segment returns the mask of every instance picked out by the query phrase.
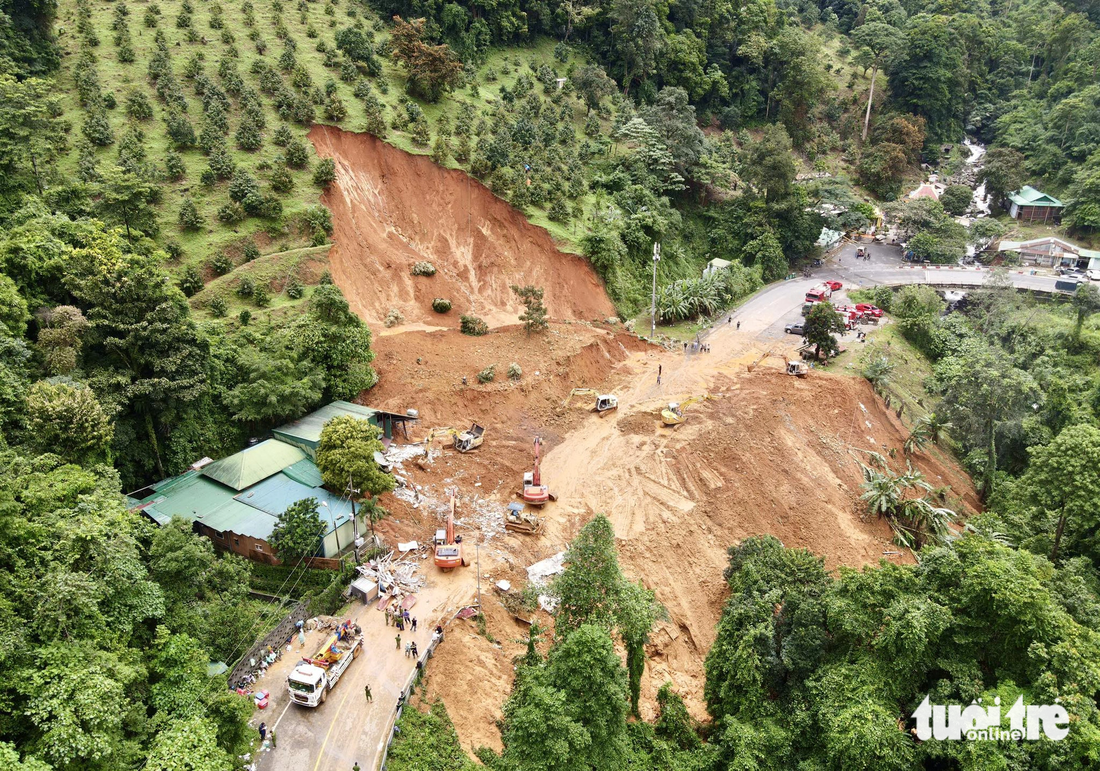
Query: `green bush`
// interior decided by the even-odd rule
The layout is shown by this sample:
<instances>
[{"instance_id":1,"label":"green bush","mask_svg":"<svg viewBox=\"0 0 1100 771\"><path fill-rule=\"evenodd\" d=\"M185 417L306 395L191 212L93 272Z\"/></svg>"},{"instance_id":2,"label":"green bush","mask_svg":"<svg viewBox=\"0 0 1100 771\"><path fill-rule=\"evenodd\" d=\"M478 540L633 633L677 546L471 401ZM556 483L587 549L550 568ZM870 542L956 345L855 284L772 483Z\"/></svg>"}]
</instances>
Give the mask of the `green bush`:
<instances>
[{"instance_id":1,"label":"green bush","mask_svg":"<svg viewBox=\"0 0 1100 771\"><path fill-rule=\"evenodd\" d=\"M189 198L182 204L178 217L178 222L180 227L185 230L196 230L202 227L203 221L201 216L194 201Z\"/></svg>"},{"instance_id":2,"label":"green bush","mask_svg":"<svg viewBox=\"0 0 1100 771\"><path fill-rule=\"evenodd\" d=\"M220 296L216 296L209 302L209 309L212 315L218 318L222 318L226 316L228 311L228 307L226 301Z\"/></svg>"},{"instance_id":3,"label":"green bush","mask_svg":"<svg viewBox=\"0 0 1100 771\"><path fill-rule=\"evenodd\" d=\"M495 365L490 365L477 374L477 378L480 383L485 383L492 382L495 378Z\"/></svg>"},{"instance_id":4,"label":"green bush","mask_svg":"<svg viewBox=\"0 0 1100 771\"><path fill-rule=\"evenodd\" d=\"M435 267L431 262L425 261L420 261L415 263L411 270L412 275L417 276L431 276L435 275L437 271Z\"/></svg>"},{"instance_id":5,"label":"green bush","mask_svg":"<svg viewBox=\"0 0 1100 771\"><path fill-rule=\"evenodd\" d=\"M460 318L460 333L472 336L481 336L487 334L488 330L487 324L481 319L475 316L469 315L462 315Z\"/></svg>"},{"instance_id":6,"label":"green bush","mask_svg":"<svg viewBox=\"0 0 1100 771\"><path fill-rule=\"evenodd\" d=\"M432 308L435 312L443 314L449 312L452 308L452 303L448 300L444 298L434 298L432 304Z\"/></svg>"},{"instance_id":7,"label":"green bush","mask_svg":"<svg viewBox=\"0 0 1100 771\"><path fill-rule=\"evenodd\" d=\"M287 296L291 299L301 299L304 295L304 288L300 281L296 277L292 277L287 284L286 289Z\"/></svg>"},{"instance_id":8,"label":"green bush","mask_svg":"<svg viewBox=\"0 0 1100 771\"><path fill-rule=\"evenodd\" d=\"M324 158L319 161L314 170L313 177L314 184L320 187L326 188L336 179L335 168L335 164L333 158Z\"/></svg>"},{"instance_id":9,"label":"green bush","mask_svg":"<svg viewBox=\"0 0 1100 771\"><path fill-rule=\"evenodd\" d=\"M254 296L256 288L255 282L251 276L246 275L241 278L235 291L239 297L246 298Z\"/></svg>"},{"instance_id":10,"label":"green bush","mask_svg":"<svg viewBox=\"0 0 1100 771\"><path fill-rule=\"evenodd\" d=\"M239 323L243 326L247 326L251 319L251 313L249 309L245 309L240 312L238 319Z\"/></svg>"},{"instance_id":11,"label":"green bush","mask_svg":"<svg viewBox=\"0 0 1100 771\"><path fill-rule=\"evenodd\" d=\"M204 285L199 271L193 265L186 268L180 280L179 285L185 296L190 297L201 291Z\"/></svg>"},{"instance_id":12,"label":"green bush","mask_svg":"<svg viewBox=\"0 0 1100 771\"><path fill-rule=\"evenodd\" d=\"M232 271L234 266L230 257L223 252L217 252L210 262L211 267L217 275L225 275Z\"/></svg>"},{"instance_id":13,"label":"green bush","mask_svg":"<svg viewBox=\"0 0 1100 771\"><path fill-rule=\"evenodd\" d=\"M243 250L243 255L245 262L250 262L260 257L261 254L259 248L253 240L249 239L245 244Z\"/></svg>"},{"instance_id":14,"label":"green bush","mask_svg":"<svg viewBox=\"0 0 1100 771\"><path fill-rule=\"evenodd\" d=\"M252 296L253 302L260 308L264 308L270 305L271 298L267 287L263 284L259 284L254 289Z\"/></svg>"},{"instance_id":15,"label":"green bush","mask_svg":"<svg viewBox=\"0 0 1100 771\"><path fill-rule=\"evenodd\" d=\"M522 376L522 368L516 363L514 362L509 365L508 371L508 377L513 380L519 380Z\"/></svg>"}]
</instances>

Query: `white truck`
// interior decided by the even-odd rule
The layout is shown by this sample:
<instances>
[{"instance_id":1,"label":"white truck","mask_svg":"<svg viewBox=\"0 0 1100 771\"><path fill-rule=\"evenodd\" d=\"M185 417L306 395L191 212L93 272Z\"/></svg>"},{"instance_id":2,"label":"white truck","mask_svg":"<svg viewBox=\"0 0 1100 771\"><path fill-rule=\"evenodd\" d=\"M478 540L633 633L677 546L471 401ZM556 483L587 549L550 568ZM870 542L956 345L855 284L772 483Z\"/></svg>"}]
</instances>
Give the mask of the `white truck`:
<instances>
[{"instance_id":1,"label":"white truck","mask_svg":"<svg viewBox=\"0 0 1100 771\"><path fill-rule=\"evenodd\" d=\"M347 620L325 642L313 658L302 660L287 678L288 690L292 701L305 707L316 707L325 702L329 693L337 684L354 659L362 653L363 641L361 629Z\"/></svg>"}]
</instances>

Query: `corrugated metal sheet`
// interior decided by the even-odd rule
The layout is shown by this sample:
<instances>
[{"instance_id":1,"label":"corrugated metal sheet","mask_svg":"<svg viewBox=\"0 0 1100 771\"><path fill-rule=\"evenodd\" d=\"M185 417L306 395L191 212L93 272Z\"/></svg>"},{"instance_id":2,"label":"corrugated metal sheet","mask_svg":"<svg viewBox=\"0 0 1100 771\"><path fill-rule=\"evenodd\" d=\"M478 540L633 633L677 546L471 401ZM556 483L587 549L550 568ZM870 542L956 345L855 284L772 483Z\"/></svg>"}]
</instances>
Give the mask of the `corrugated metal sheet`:
<instances>
[{"instance_id":1,"label":"corrugated metal sheet","mask_svg":"<svg viewBox=\"0 0 1100 771\"><path fill-rule=\"evenodd\" d=\"M294 480L310 488L322 486L323 482L321 473L313 461L307 458L284 469L282 473Z\"/></svg>"},{"instance_id":2,"label":"corrugated metal sheet","mask_svg":"<svg viewBox=\"0 0 1100 771\"><path fill-rule=\"evenodd\" d=\"M334 526L338 527L350 519L351 505L346 499L339 498L322 488L313 488L305 486L284 474L278 474L242 492L235 497L236 501L264 512L268 515L276 518L297 501L312 497L318 500L320 517L327 525L327 532L331 532Z\"/></svg>"},{"instance_id":3,"label":"corrugated metal sheet","mask_svg":"<svg viewBox=\"0 0 1100 771\"><path fill-rule=\"evenodd\" d=\"M278 519L263 511L243 504L234 499L230 499L222 505L197 520L204 525L218 532L230 532L267 541Z\"/></svg>"},{"instance_id":4,"label":"corrugated metal sheet","mask_svg":"<svg viewBox=\"0 0 1100 771\"><path fill-rule=\"evenodd\" d=\"M240 491L274 475L307 457L302 450L275 439L270 439L203 467L199 473L236 490Z\"/></svg>"},{"instance_id":5,"label":"corrugated metal sheet","mask_svg":"<svg viewBox=\"0 0 1100 771\"><path fill-rule=\"evenodd\" d=\"M378 411L371 408L344 401L335 401L297 420L273 430L273 435L283 441L306 450L312 454L317 447L324 424L335 417L345 415L369 420L377 426L379 422L374 418Z\"/></svg>"},{"instance_id":6,"label":"corrugated metal sheet","mask_svg":"<svg viewBox=\"0 0 1100 771\"><path fill-rule=\"evenodd\" d=\"M160 524L165 525L176 515L188 521L192 521L224 504L234 496L234 491L218 483L205 478L194 472L189 471L183 475L166 481L172 484L161 484L155 494L144 500L142 510Z\"/></svg>"}]
</instances>

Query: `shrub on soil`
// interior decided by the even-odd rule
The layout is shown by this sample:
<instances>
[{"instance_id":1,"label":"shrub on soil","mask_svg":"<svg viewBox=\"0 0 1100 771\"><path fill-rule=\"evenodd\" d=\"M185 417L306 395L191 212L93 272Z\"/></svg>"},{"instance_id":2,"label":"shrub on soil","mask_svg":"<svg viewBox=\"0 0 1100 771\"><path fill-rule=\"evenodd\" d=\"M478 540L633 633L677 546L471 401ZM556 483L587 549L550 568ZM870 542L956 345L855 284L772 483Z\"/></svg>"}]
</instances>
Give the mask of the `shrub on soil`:
<instances>
[{"instance_id":1,"label":"shrub on soil","mask_svg":"<svg viewBox=\"0 0 1100 771\"><path fill-rule=\"evenodd\" d=\"M467 335L474 336L481 336L487 334L488 330L487 324L481 319L475 316L469 315L462 315L460 318L460 332Z\"/></svg>"},{"instance_id":2,"label":"shrub on soil","mask_svg":"<svg viewBox=\"0 0 1100 771\"><path fill-rule=\"evenodd\" d=\"M495 365L490 365L477 374L477 378L480 383L485 383L492 382L495 378Z\"/></svg>"},{"instance_id":3,"label":"shrub on soil","mask_svg":"<svg viewBox=\"0 0 1100 771\"><path fill-rule=\"evenodd\" d=\"M514 362L510 364L508 371L508 377L513 380L517 380L521 378L522 374L522 370L517 363Z\"/></svg>"},{"instance_id":4,"label":"shrub on soil","mask_svg":"<svg viewBox=\"0 0 1100 771\"><path fill-rule=\"evenodd\" d=\"M413 276L432 276L436 274L436 268L431 262L425 261L421 261L414 264L411 271Z\"/></svg>"},{"instance_id":5,"label":"shrub on soil","mask_svg":"<svg viewBox=\"0 0 1100 771\"><path fill-rule=\"evenodd\" d=\"M404 317L395 307L388 312L384 320L384 326L388 328L396 326L404 321Z\"/></svg>"},{"instance_id":6,"label":"shrub on soil","mask_svg":"<svg viewBox=\"0 0 1100 771\"><path fill-rule=\"evenodd\" d=\"M448 300L444 298L435 298L432 303L433 310L438 313L444 314L450 311L452 307L452 303Z\"/></svg>"}]
</instances>

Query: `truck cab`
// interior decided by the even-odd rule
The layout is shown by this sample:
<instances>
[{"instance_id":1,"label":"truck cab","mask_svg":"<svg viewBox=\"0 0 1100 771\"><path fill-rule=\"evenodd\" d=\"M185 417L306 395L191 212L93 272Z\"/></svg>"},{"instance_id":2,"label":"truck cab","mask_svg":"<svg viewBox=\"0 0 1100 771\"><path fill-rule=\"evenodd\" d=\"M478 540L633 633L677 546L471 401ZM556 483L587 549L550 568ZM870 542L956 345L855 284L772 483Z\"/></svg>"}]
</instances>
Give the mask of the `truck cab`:
<instances>
[{"instance_id":1,"label":"truck cab","mask_svg":"<svg viewBox=\"0 0 1100 771\"><path fill-rule=\"evenodd\" d=\"M288 689L293 701L304 706L316 707L324 700L327 689L327 678L325 670L315 665L303 663L297 666L288 677Z\"/></svg>"}]
</instances>

